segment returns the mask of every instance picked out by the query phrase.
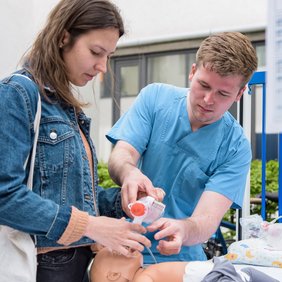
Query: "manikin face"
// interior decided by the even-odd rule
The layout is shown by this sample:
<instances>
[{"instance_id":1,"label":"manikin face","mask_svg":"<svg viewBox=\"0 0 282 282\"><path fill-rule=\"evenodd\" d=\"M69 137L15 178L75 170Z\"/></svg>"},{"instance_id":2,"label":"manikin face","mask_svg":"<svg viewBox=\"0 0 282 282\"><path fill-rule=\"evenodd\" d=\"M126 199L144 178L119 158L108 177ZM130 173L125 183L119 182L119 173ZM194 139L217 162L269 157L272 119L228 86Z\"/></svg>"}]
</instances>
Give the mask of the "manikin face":
<instances>
[{"instance_id":1,"label":"manikin face","mask_svg":"<svg viewBox=\"0 0 282 282\"><path fill-rule=\"evenodd\" d=\"M92 30L85 34L79 36L74 44L71 48L63 48L63 52L62 54L65 64L69 81L73 84L77 86L84 86L87 82L91 80L99 73L105 73L107 70L107 61L110 55L114 53L119 36L118 30L114 28L109 28L103 29ZM63 40L63 45L67 44L70 39L70 34L66 31Z\"/></svg>"},{"instance_id":2,"label":"manikin face","mask_svg":"<svg viewBox=\"0 0 282 282\"><path fill-rule=\"evenodd\" d=\"M132 281L136 273L141 270L143 263L143 257L140 252L136 251L133 252L131 257L126 257L120 254L115 253L106 248L101 249L95 257L95 258L90 271L91 281L108 282L128 282Z\"/></svg>"},{"instance_id":3,"label":"manikin face","mask_svg":"<svg viewBox=\"0 0 282 282\"><path fill-rule=\"evenodd\" d=\"M225 112L231 107L233 103L239 101L246 87L242 87L242 77L238 75L232 75L223 77L216 73L209 70L202 66L197 67L193 63L189 76L191 83L190 93L188 96L188 113L192 130L194 131L204 126L215 122L220 119Z\"/></svg>"}]
</instances>

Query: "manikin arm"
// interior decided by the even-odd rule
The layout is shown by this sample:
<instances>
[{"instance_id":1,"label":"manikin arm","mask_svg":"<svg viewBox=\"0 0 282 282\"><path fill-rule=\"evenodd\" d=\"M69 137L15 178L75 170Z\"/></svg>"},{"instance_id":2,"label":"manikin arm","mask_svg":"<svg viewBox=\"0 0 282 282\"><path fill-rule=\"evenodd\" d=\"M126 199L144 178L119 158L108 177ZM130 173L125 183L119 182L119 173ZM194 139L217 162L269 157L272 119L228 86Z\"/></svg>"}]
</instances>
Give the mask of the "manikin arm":
<instances>
[{"instance_id":1,"label":"manikin arm","mask_svg":"<svg viewBox=\"0 0 282 282\"><path fill-rule=\"evenodd\" d=\"M90 271L91 282L130 282L128 281L137 282L182 282L185 269L187 262L168 262L156 264L152 265L145 269L142 268L143 260L141 253L137 252L133 252L131 257L126 257L117 253L113 252L106 248L102 248L96 255Z\"/></svg>"}]
</instances>

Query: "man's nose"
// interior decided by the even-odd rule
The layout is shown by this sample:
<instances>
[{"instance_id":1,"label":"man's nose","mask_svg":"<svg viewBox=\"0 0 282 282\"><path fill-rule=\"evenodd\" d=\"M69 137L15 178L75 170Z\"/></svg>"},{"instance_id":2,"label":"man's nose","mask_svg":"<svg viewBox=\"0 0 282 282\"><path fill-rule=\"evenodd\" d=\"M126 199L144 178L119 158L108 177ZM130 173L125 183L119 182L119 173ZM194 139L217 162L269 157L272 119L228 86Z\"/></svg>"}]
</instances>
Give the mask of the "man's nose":
<instances>
[{"instance_id":1,"label":"man's nose","mask_svg":"<svg viewBox=\"0 0 282 282\"><path fill-rule=\"evenodd\" d=\"M208 105L214 104L215 93L211 90L209 91L208 91L205 93L204 102Z\"/></svg>"}]
</instances>

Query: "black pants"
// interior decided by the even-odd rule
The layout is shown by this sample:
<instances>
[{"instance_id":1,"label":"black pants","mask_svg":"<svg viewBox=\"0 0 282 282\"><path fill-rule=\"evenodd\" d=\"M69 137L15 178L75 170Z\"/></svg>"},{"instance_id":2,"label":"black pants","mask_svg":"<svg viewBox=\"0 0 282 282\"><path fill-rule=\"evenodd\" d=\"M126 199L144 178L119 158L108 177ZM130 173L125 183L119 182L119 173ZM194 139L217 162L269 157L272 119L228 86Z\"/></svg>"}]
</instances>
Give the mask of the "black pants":
<instances>
[{"instance_id":1,"label":"black pants","mask_svg":"<svg viewBox=\"0 0 282 282\"><path fill-rule=\"evenodd\" d=\"M87 271L87 269L93 257L93 254L89 247L80 247L78 248L72 248L65 250L61 250L49 252L45 254L41 254L37 256L38 263L37 272L37 282L89 282Z\"/></svg>"}]
</instances>

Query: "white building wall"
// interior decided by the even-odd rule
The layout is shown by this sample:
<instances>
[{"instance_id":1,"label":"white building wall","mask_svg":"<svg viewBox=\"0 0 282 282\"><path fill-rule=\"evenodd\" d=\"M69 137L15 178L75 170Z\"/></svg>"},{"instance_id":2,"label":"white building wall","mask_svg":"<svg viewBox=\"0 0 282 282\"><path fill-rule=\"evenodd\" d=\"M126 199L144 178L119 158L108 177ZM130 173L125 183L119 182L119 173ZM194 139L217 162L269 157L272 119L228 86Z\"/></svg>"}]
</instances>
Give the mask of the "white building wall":
<instances>
[{"instance_id":1,"label":"white building wall","mask_svg":"<svg viewBox=\"0 0 282 282\"><path fill-rule=\"evenodd\" d=\"M231 30L246 31L257 30L266 27L267 0L176 0L112 0L120 9L125 22L126 34L120 41L119 46L126 46L165 41L175 39L205 36L213 32ZM0 55L0 78L15 70L22 55L31 45L36 34L45 21L48 13L59 0L0 0L0 30L1 34ZM86 110L87 114L91 116L93 120L91 131L99 158L107 161L111 146L104 136L111 126L111 101L100 99L100 80L98 76L94 83L80 89L82 96L92 104ZM121 107L126 109L129 103Z\"/></svg>"},{"instance_id":2,"label":"white building wall","mask_svg":"<svg viewBox=\"0 0 282 282\"><path fill-rule=\"evenodd\" d=\"M240 31L257 29L266 26L266 18L267 0L173 0L113 0L120 9L125 21L127 34L121 41L122 45L134 44L142 42L161 41L167 38L172 38L197 36L206 35L213 32L231 30L236 30Z\"/></svg>"}]
</instances>

